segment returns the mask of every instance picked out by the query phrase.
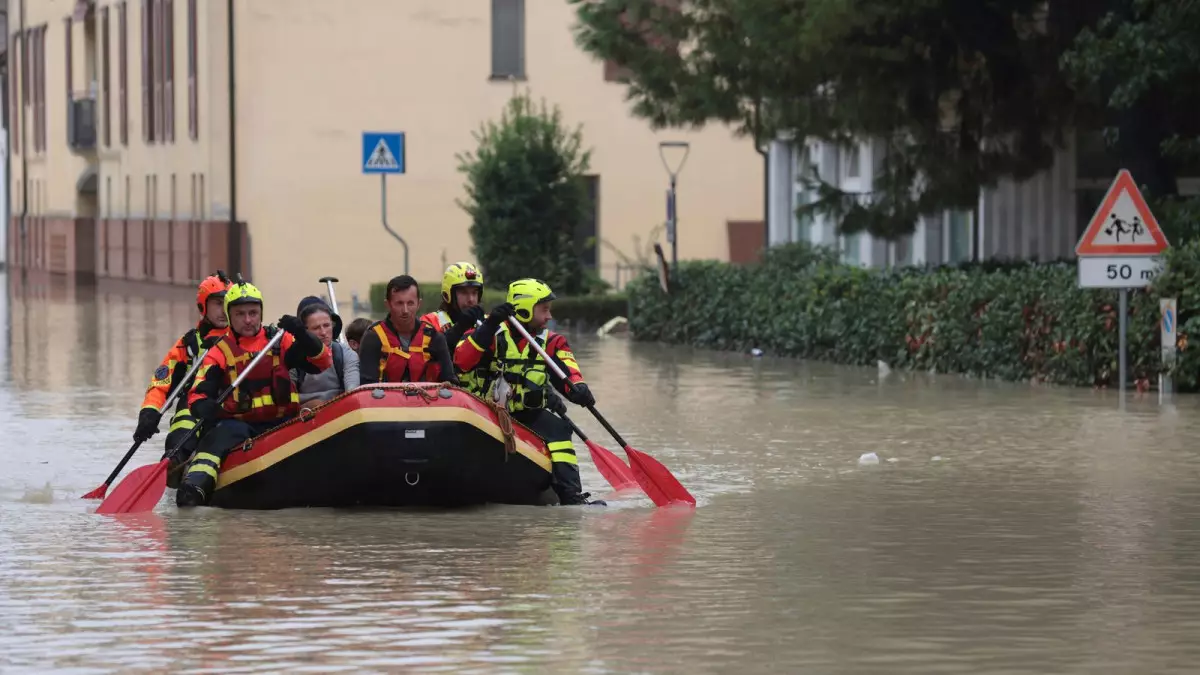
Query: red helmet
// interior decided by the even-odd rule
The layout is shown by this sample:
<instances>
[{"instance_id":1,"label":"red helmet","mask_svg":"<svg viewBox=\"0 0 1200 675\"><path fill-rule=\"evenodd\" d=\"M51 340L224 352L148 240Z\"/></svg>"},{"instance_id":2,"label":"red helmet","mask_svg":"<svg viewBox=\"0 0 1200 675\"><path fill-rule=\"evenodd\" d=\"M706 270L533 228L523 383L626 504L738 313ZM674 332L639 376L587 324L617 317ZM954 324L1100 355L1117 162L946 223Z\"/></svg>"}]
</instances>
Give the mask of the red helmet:
<instances>
[{"instance_id":1,"label":"red helmet","mask_svg":"<svg viewBox=\"0 0 1200 675\"><path fill-rule=\"evenodd\" d=\"M218 271L217 275L207 277L200 284L198 289L197 300L198 309L202 315L206 313L207 301L211 297L223 298L232 284L222 271Z\"/></svg>"}]
</instances>

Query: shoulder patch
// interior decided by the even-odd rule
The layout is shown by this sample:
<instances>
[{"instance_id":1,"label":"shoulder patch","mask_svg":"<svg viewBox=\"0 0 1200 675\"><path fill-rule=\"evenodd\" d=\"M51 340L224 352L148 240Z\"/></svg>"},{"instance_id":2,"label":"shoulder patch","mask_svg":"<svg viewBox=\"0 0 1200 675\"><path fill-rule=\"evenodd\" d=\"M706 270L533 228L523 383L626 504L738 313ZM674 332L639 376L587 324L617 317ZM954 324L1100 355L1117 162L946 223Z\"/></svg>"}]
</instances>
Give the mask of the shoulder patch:
<instances>
[{"instance_id":1,"label":"shoulder patch","mask_svg":"<svg viewBox=\"0 0 1200 675\"><path fill-rule=\"evenodd\" d=\"M161 365L154 371L154 379L159 380L163 380L167 378L170 373L170 371L166 365Z\"/></svg>"}]
</instances>

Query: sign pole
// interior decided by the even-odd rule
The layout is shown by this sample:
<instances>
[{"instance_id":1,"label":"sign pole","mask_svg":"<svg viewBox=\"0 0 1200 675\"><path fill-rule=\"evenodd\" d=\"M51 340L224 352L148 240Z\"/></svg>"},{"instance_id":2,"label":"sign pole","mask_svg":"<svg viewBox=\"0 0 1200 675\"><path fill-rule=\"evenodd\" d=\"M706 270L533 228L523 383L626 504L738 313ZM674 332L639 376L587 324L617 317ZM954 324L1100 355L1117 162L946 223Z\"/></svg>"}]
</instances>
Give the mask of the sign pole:
<instances>
[{"instance_id":1,"label":"sign pole","mask_svg":"<svg viewBox=\"0 0 1200 675\"><path fill-rule=\"evenodd\" d=\"M1119 391L1124 392L1126 388L1127 376L1127 326L1128 304L1128 289L1123 288L1119 290Z\"/></svg>"},{"instance_id":2,"label":"sign pole","mask_svg":"<svg viewBox=\"0 0 1200 675\"><path fill-rule=\"evenodd\" d=\"M1160 340L1162 363L1168 371L1160 375L1159 398L1162 403L1164 396L1169 397L1173 389L1172 375L1177 355L1176 312L1177 298L1161 298L1160 303Z\"/></svg>"},{"instance_id":3,"label":"sign pole","mask_svg":"<svg viewBox=\"0 0 1200 675\"><path fill-rule=\"evenodd\" d=\"M409 248L407 243L403 237L389 226L387 218L387 189L386 182L387 174L381 174L381 221L384 229L392 235L402 245L404 252L404 274L409 275Z\"/></svg>"}]
</instances>

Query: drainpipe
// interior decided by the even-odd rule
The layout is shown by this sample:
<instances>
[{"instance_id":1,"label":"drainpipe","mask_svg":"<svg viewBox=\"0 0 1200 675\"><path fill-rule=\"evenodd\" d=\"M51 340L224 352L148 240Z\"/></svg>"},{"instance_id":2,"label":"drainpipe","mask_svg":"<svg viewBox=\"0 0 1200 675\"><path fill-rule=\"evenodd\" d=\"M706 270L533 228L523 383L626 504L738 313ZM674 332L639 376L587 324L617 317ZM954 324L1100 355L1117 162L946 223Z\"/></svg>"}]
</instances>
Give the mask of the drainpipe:
<instances>
[{"instance_id":1,"label":"drainpipe","mask_svg":"<svg viewBox=\"0 0 1200 675\"><path fill-rule=\"evenodd\" d=\"M243 271L242 239L238 225L236 129L236 120L235 32L234 0L227 0L227 41L228 87L229 151L230 201L229 230L227 234L227 242L229 254L229 268L234 272Z\"/></svg>"}]
</instances>

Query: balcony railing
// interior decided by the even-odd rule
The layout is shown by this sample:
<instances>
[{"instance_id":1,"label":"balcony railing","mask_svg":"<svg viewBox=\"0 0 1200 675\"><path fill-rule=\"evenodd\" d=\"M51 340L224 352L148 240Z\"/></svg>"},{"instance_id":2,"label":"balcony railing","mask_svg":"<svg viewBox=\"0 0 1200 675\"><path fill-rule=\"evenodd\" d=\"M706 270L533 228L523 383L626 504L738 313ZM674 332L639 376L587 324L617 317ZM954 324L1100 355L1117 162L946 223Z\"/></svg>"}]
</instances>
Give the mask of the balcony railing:
<instances>
[{"instance_id":1,"label":"balcony railing","mask_svg":"<svg viewBox=\"0 0 1200 675\"><path fill-rule=\"evenodd\" d=\"M95 149L97 137L96 102L96 97L94 93L74 94L68 108L68 119L67 130L69 147L77 151L86 151Z\"/></svg>"}]
</instances>

